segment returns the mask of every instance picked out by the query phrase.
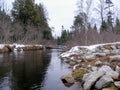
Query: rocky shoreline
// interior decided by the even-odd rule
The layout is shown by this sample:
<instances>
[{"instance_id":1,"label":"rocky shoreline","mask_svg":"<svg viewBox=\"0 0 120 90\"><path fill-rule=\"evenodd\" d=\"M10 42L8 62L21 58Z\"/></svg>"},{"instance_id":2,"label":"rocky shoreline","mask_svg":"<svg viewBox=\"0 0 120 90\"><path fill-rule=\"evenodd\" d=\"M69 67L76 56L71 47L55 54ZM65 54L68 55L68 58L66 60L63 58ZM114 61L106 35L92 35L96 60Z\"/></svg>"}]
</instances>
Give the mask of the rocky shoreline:
<instances>
[{"instance_id":1,"label":"rocky shoreline","mask_svg":"<svg viewBox=\"0 0 120 90\"><path fill-rule=\"evenodd\" d=\"M68 51L60 55L61 59L65 61L67 64L68 62L70 66L73 70L73 73L71 75L72 80L74 77L74 80L72 82L71 80L70 82L70 77L68 76L61 77L61 80L64 80L64 82L68 82L69 83L74 84L74 81L75 80L80 82L81 83L84 90L120 90L120 42L115 42L115 43L97 44L98 45L84 46L76 46L72 48ZM68 78L69 77L69 80L67 80L66 77Z\"/></svg>"}]
</instances>

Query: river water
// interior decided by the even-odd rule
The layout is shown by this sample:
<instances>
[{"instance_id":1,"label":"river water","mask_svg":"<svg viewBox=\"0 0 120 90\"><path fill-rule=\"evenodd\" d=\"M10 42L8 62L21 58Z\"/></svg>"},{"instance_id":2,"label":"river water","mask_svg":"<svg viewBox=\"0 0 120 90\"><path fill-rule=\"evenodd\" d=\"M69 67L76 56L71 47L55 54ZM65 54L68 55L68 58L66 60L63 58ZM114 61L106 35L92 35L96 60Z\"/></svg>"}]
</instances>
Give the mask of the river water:
<instances>
[{"instance_id":1,"label":"river water","mask_svg":"<svg viewBox=\"0 0 120 90\"><path fill-rule=\"evenodd\" d=\"M20 52L16 52L0 54L0 90L78 90L78 85L76 86L69 87L65 87L63 83L61 82L60 78L62 75L70 73L71 71L72 70L68 69L68 64L67 64L61 60L60 60L59 56L61 52L62 51L55 49L51 49L53 50L43 51L32 51Z\"/></svg>"}]
</instances>

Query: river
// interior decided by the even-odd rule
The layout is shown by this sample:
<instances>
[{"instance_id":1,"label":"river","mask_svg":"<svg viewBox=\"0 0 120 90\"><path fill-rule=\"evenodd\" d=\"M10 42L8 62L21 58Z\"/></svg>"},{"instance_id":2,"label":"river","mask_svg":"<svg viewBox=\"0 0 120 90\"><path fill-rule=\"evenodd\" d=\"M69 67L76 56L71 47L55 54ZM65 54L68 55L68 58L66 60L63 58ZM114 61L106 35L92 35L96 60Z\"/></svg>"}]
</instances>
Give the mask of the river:
<instances>
[{"instance_id":1,"label":"river","mask_svg":"<svg viewBox=\"0 0 120 90\"><path fill-rule=\"evenodd\" d=\"M68 64L67 64L61 60L60 60L59 56L61 52L59 49L50 49L52 50L42 51L32 51L20 52L16 52L0 54L0 90L78 90L79 85L70 87L65 87L63 83L61 82L60 78L62 75L70 73L71 71L72 70L68 69Z\"/></svg>"}]
</instances>

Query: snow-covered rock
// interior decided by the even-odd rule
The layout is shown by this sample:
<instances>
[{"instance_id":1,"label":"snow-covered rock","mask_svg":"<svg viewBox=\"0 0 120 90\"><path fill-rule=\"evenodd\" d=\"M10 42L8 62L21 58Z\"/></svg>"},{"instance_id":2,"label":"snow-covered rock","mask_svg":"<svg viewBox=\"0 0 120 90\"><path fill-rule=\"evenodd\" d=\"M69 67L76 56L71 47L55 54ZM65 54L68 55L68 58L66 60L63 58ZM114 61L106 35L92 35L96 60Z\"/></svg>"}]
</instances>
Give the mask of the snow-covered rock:
<instances>
[{"instance_id":1,"label":"snow-covered rock","mask_svg":"<svg viewBox=\"0 0 120 90\"><path fill-rule=\"evenodd\" d=\"M88 70L90 72L83 76L83 86L84 90L90 90L92 86L93 87L96 87L97 89L104 90L111 90L113 83L117 81L115 80L120 80L120 42L114 42L116 43L111 43L99 44L87 46L76 46L72 48L68 51L62 54L61 53L61 58L64 60L68 59L70 63L70 61L74 61L75 59L76 64L73 66L72 66L74 70L76 69L83 68ZM106 86L111 83L112 82L113 82L111 86L106 88L103 87ZM119 89L119 86L118 87Z\"/></svg>"},{"instance_id":2,"label":"snow-covered rock","mask_svg":"<svg viewBox=\"0 0 120 90\"><path fill-rule=\"evenodd\" d=\"M118 54L119 53L120 55L120 47L119 49L120 45L120 42L115 42L117 43L113 43L99 44L87 46L77 46L73 47L68 51L60 55L62 57L70 57L72 55L83 55L87 57L85 58L93 57L94 55L103 57L104 56L108 55L109 54Z\"/></svg>"}]
</instances>

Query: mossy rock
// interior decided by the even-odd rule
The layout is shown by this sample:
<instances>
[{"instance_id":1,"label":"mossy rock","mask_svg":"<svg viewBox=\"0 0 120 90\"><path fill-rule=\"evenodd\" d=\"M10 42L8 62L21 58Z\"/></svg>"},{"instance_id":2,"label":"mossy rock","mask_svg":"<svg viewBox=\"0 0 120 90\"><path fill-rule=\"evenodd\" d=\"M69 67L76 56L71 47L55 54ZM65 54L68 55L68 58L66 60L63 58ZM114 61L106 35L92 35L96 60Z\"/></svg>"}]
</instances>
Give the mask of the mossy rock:
<instances>
[{"instance_id":1,"label":"mossy rock","mask_svg":"<svg viewBox=\"0 0 120 90\"><path fill-rule=\"evenodd\" d=\"M88 71L83 69L76 69L72 74L75 79L76 80L80 82L82 82L82 79L85 74L89 72Z\"/></svg>"}]
</instances>

